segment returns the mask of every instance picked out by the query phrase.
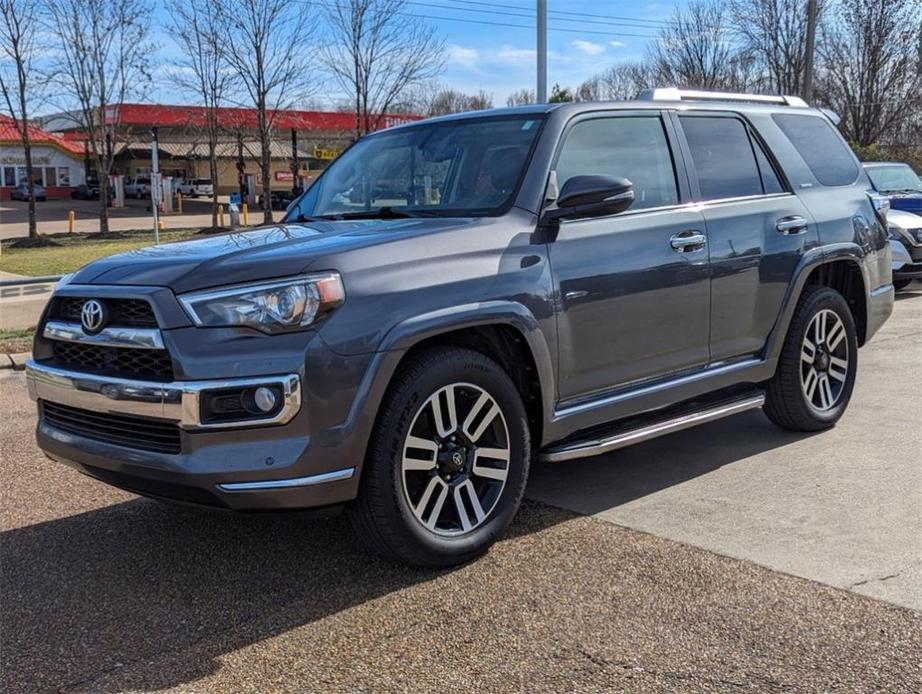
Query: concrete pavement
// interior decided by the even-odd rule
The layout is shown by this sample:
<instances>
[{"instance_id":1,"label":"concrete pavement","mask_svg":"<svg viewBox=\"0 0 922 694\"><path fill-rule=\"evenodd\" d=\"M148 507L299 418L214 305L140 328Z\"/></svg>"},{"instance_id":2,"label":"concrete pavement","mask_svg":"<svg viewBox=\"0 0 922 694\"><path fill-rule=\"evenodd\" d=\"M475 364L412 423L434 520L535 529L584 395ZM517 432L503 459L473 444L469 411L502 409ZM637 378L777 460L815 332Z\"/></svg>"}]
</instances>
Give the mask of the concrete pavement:
<instances>
[{"instance_id":1,"label":"concrete pavement","mask_svg":"<svg viewBox=\"0 0 922 694\"><path fill-rule=\"evenodd\" d=\"M536 468L528 490L532 498L606 521L757 563L777 570L922 610L922 391L919 387L922 359L922 291L899 293L893 316L859 355L858 380L848 412L833 430L814 435L793 434L774 427L758 410L596 458Z\"/></svg>"}]
</instances>

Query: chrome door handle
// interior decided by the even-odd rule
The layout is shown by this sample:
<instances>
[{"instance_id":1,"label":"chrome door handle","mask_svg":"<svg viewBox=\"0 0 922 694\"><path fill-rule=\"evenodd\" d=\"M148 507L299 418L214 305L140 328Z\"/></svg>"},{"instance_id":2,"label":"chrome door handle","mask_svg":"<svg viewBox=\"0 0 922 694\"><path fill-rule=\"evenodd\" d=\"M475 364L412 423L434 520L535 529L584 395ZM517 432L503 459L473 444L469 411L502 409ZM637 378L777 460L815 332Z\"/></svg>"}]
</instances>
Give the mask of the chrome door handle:
<instances>
[{"instance_id":1,"label":"chrome door handle","mask_svg":"<svg viewBox=\"0 0 922 694\"><path fill-rule=\"evenodd\" d=\"M776 227L777 231L783 234L790 235L805 233L808 227L808 223L806 219L800 216L789 216L777 220Z\"/></svg>"},{"instance_id":2,"label":"chrome door handle","mask_svg":"<svg viewBox=\"0 0 922 694\"><path fill-rule=\"evenodd\" d=\"M707 240L705 235L697 231L684 231L673 235L670 240L672 248L679 252L689 252L701 249L705 246Z\"/></svg>"}]
</instances>

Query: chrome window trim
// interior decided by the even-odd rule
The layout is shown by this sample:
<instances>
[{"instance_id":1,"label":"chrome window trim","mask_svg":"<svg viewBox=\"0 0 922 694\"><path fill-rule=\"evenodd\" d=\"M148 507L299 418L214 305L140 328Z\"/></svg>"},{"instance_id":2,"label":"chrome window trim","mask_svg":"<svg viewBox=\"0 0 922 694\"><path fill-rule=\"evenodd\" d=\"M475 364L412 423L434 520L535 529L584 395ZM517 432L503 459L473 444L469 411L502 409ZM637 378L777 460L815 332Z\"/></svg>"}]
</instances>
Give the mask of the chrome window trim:
<instances>
[{"instance_id":1,"label":"chrome window trim","mask_svg":"<svg viewBox=\"0 0 922 694\"><path fill-rule=\"evenodd\" d=\"M160 329L150 328L106 327L96 334L89 334L84 332L80 324L55 320L50 320L45 324L42 334L45 339L109 347L117 347L159 350L165 349Z\"/></svg>"},{"instance_id":2,"label":"chrome window trim","mask_svg":"<svg viewBox=\"0 0 922 694\"><path fill-rule=\"evenodd\" d=\"M218 489L225 492L237 492L284 489L311 486L330 482L350 479L354 476L355 468L351 467L304 477L246 482L233 482L218 484Z\"/></svg>"},{"instance_id":3,"label":"chrome window trim","mask_svg":"<svg viewBox=\"0 0 922 694\"><path fill-rule=\"evenodd\" d=\"M295 374L258 377L162 383L124 379L72 371L29 360L26 365L26 377L29 394L32 400L42 400L97 412L139 416L175 421L186 430L209 430L286 424L301 410L301 397L300 377ZM283 404L278 413L270 417L211 423L201 422L201 395L207 391L259 385L276 385L282 388Z\"/></svg>"}]
</instances>

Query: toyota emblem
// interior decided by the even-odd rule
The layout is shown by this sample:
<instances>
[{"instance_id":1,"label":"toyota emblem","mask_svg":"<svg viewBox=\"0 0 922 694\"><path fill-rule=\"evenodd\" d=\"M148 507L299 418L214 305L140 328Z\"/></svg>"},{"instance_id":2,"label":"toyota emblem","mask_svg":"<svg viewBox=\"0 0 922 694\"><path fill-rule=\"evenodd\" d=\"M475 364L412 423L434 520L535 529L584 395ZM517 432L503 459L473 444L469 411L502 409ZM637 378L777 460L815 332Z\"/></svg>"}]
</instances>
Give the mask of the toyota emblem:
<instances>
[{"instance_id":1,"label":"toyota emblem","mask_svg":"<svg viewBox=\"0 0 922 694\"><path fill-rule=\"evenodd\" d=\"M93 299L89 299L83 305L81 311L81 322L84 332L91 334L96 333L103 328L106 320L106 312L104 306L100 301Z\"/></svg>"},{"instance_id":2,"label":"toyota emblem","mask_svg":"<svg viewBox=\"0 0 922 694\"><path fill-rule=\"evenodd\" d=\"M460 467L463 463L463 456L459 451L455 451L452 455L452 461L456 467Z\"/></svg>"}]
</instances>

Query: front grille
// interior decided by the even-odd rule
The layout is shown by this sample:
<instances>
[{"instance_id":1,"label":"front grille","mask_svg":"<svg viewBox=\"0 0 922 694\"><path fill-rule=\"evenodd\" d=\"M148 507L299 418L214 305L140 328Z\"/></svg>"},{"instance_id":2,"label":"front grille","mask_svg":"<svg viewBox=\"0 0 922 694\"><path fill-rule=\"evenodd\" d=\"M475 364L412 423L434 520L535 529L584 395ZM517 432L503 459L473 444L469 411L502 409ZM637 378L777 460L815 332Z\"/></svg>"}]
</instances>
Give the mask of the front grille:
<instances>
[{"instance_id":1,"label":"front grille","mask_svg":"<svg viewBox=\"0 0 922 694\"><path fill-rule=\"evenodd\" d=\"M148 327L157 327L157 321L149 302L143 299L98 299L105 305L109 312L107 324L115 326ZM79 323L81 319L81 313L83 305L88 299L84 297L56 297L49 315L53 318L66 321Z\"/></svg>"},{"instance_id":2,"label":"front grille","mask_svg":"<svg viewBox=\"0 0 922 694\"><path fill-rule=\"evenodd\" d=\"M180 429L176 423L129 416L89 411L46 401L42 403L43 420L53 427L75 435L103 442L136 449L172 454L178 454L181 450Z\"/></svg>"},{"instance_id":3,"label":"front grille","mask_svg":"<svg viewBox=\"0 0 922 694\"><path fill-rule=\"evenodd\" d=\"M118 377L170 382L174 380L172 363L167 351L146 349L113 347L51 340L55 364L60 366L82 371L97 372Z\"/></svg>"}]
</instances>

